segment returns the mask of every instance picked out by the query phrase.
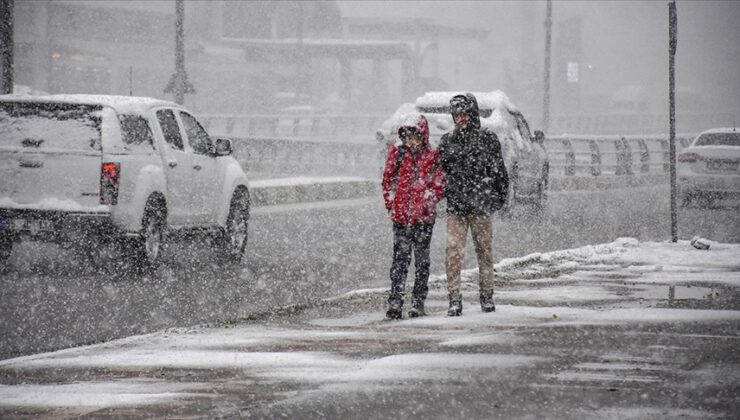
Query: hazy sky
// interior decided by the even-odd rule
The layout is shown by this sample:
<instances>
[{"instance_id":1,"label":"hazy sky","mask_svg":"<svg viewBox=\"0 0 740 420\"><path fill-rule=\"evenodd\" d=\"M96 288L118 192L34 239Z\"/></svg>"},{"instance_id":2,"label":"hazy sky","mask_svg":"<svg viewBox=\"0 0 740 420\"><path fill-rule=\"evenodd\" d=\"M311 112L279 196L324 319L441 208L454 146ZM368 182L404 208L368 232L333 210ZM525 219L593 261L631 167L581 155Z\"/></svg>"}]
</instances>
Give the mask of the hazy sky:
<instances>
[{"instance_id":1,"label":"hazy sky","mask_svg":"<svg viewBox=\"0 0 740 420\"><path fill-rule=\"evenodd\" d=\"M663 99L655 99L667 96L667 83L668 1L554 1L553 5L554 41L557 36L558 23L570 17L580 16L582 20L583 77L589 79L591 89L597 89L602 85L606 91L612 91L618 86L642 85L649 101L653 101L654 112L662 112ZM677 83L684 96L684 102L699 98L710 111L740 112L740 1L678 1L677 6L679 18L679 40L677 58ZM523 44L523 33L530 31L533 38L531 48L535 56L532 63L541 69L543 52L545 2L494 2L472 1L448 2L441 1L423 2L406 1L402 2L363 1L359 2L340 2L344 16L394 18L404 17L428 19L435 23L489 30L492 44L500 49L509 50L512 56L502 58L517 61L526 60L526 57L513 57ZM496 54L496 52L480 51L484 54ZM553 50L554 60L559 51ZM501 62L501 56L494 61Z\"/></svg>"}]
</instances>

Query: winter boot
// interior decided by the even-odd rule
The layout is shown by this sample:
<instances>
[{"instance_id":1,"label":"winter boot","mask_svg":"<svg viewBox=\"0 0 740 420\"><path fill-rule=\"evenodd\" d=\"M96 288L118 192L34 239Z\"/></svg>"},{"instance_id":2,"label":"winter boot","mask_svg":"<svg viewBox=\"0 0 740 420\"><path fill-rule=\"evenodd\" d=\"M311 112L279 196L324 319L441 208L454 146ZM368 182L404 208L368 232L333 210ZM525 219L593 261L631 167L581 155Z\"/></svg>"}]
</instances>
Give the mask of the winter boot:
<instances>
[{"instance_id":1,"label":"winter boot","mask_svg":"<svg viewBox=\"0 0 740 420\"><path fill-rule=\"evenodd\" d=\"M402 319L402 309L403 301L393 299L395 300L389 300L389 305L388 309L386 313L386 318L388 319L395 320Z\"/></svg>"},{"instance_id":2,"label":"winter boot","mask_svg":"<svg viewBox=\"0 0 740 420\"><path fill-rule=\"evenodd\" d=\"M414 298L412 302L412 308L409 310L408 314L410 318L414 318L424 316L426 315L424 308L424 300L422 299L418 299Z\"/></svg>"},{"instance_id":3,"label":"winter boot","mask_svg":"<svg viewBox=\"0 0 740 420\"><path fill-rule=\"evenodd\" d=\"M481 309L483 313L491 312L495 312L495 306L492 297L493 293L492 291L488 293L482 292L480 298Z\"/></svg>"},{"instance_id":4,"label":"winter boot","mask_svg":"<svg viewBox=\"0 0 740 420\"><path fill-rule=\"evenodd\" d=\"M462 301L460 300L450 300L449 307L447 315L451 317L454 316L460 316L462 313Z\"/></svg>"}]
</instances>

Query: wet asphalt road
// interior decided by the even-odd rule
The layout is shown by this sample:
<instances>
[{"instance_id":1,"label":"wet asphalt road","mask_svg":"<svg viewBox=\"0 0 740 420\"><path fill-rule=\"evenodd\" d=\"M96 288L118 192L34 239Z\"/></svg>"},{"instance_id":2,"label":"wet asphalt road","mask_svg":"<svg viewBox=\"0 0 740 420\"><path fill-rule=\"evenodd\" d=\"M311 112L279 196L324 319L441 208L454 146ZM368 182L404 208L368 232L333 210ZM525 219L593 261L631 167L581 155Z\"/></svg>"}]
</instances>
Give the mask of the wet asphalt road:
<instances>
[{"instance_id":1,"label":"wet asphalt road","mask_svg":"<svg viewBox=\"0 0 740 420\"><path fill-rule=\"evenodd\" d=\"M385 293L377 290L344 296L307 307L276 310L236 325L172 330L134 339L44 356L0 367L0 380L9 399L0 409L0 418L347 418L386 419L390 418L643 419L677 419L734 418L740 407L740 395L737 311L740 305L739 289L701 281L699 286L676 286L675 300L664 286L642 278L653 271L640 272L608 260L602 264L590 263L574 283L574 277L548 278L516 278L516 268L503 268L502 274L512 279L498 291L496 314L482 314L475 303L478 278L473 274L463 282L466 310L463 317L447 318L444 279L432 280L427 307L429 316L416 320L384 321ZM603 288L604 294L573 299L556 291L564 287ZM104 403L116 389L134 398L134 402L119 404ZM169 390L174 393L159 401L135 400L148 392L153 397ZM675 258L667 265L666 275L683 276ZM714 272L737 272L739 265L712 266ZM703 318L698 309L714 309L715 319ZM629 317L631 309L644 312L645 320ZM720 315L716 309L729 309L735 315ZM26 394L12 393L13 385ZM684 312L695 309L697 318ZM103 401L89 403L92 396Z\"/></svg>"},{"instance_id":2,"label":"wet asphalt road","mask_svg":"<svg viewBox=\"0 0 740 420\"><path fill-rule=\"evenodd\" d=\"M53 245L24 243L15 249L9 265L0 276L0 359L149 332L165 328L231 320L276 306L298 303L335 295L351 289L386 286L391 252L391 228L379 198L368 198L308 205L289 205L255 209L251 220L248 256L241 266L225 267L215 262L207 241L189 240L165 248L165 265L153 275L142 277L113 264L110 256L101 255L98 268L91 266L72 252ZM646 240L666 240L670 238L670 220L667 187L646 187L637 189L551 194L547 210L540 216L521 212L508 218L497 218L494 227L494 252L497 259L609 241L626 236ZM723 242L740 242L740 212L735 208L681 210L679 217L679 238L688 239L696 235ZM442 273L444 269L444 217L437 221L432 247L432 273ZM474 254L469 244L465 266L476 266Z\"/></svg>"}]
</instances>

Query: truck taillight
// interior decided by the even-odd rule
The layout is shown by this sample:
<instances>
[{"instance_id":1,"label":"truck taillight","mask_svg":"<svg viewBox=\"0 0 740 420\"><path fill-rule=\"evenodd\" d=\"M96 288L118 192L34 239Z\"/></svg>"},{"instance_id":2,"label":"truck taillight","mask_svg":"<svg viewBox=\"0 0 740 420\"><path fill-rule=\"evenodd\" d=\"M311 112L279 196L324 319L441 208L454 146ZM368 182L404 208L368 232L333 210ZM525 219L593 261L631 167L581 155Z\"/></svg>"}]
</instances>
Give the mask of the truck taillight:
<instances>
[{"instance_id":1,"label":"truck taillight","mask_svg":"<svg viewBox=\"0 0 740 420\"><path fill-rule=\"evenodd\" d=\"M100 190L100 204L105 205L116 205L117 203L119 185L120 167L120 163L114 162L104 162L101 167Z\"/></svg>"}]
</instances>

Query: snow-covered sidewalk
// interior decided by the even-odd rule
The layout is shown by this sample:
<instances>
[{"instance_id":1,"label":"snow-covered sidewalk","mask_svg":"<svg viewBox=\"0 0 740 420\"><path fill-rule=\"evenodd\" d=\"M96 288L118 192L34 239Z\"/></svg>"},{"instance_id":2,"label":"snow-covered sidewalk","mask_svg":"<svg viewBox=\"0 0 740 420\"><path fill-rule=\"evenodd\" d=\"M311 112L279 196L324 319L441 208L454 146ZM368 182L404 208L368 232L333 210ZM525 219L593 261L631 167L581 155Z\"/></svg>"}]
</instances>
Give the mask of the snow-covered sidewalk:
<instances>
[{"instance_id":1,"label":"snow-covered sidewalk","mask_svg":"<svg viewBox=\"0 0 740 420\"><path fill-rule=\"evenodd\" d=\"M611 243L503 260L497 266L496 313L482 313L477 303L477 270L464 271L464 316L446 318L446 294L443 276L431 279L427 317L397 321L383 320L386 289L360 290L317 302L253 314L237 323L169 330L105 343L0 361L0 417L24 415L76 416L80 415L294 417L450 417L584 417L617 418L731 417L740 411L740 360L740 245L711 243L709 250L697 250L684 240L676 244L645 242L624 238Z\"/></svg>"}]
</instances>

